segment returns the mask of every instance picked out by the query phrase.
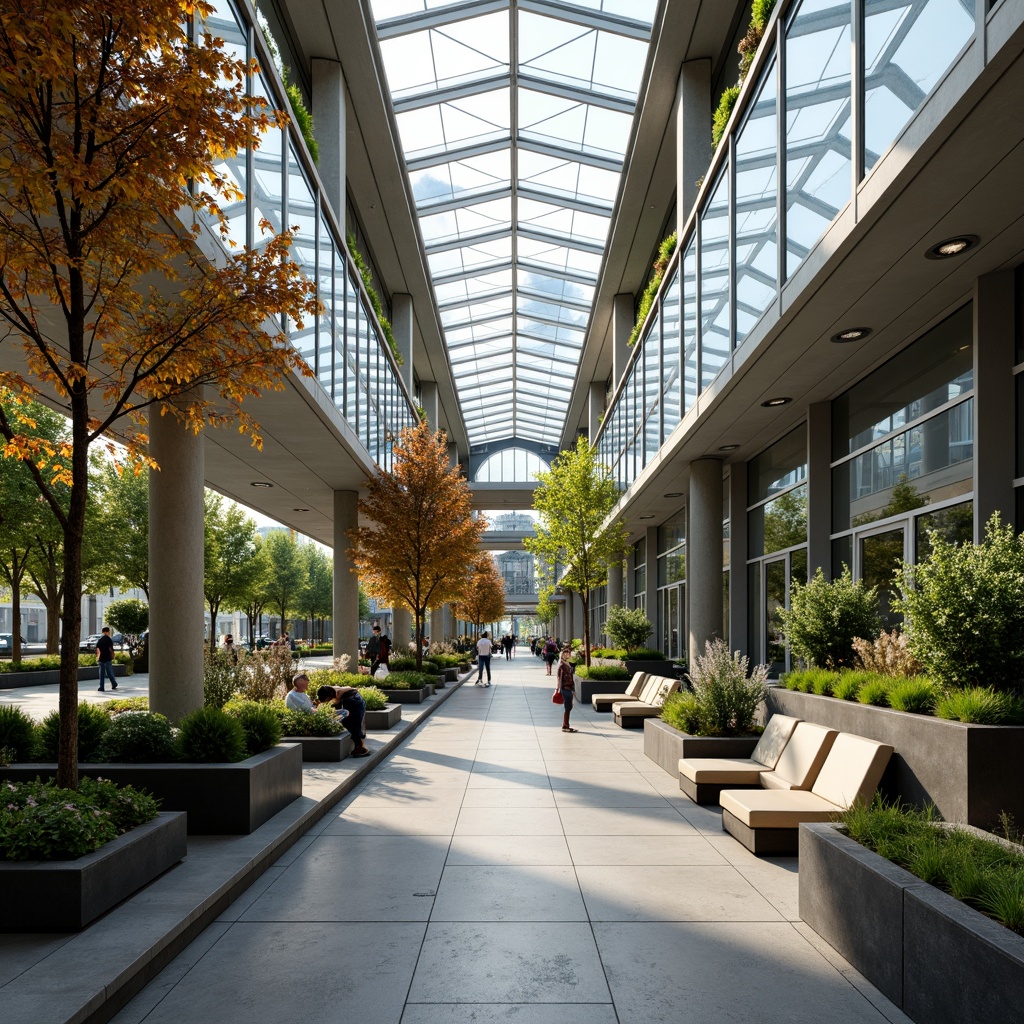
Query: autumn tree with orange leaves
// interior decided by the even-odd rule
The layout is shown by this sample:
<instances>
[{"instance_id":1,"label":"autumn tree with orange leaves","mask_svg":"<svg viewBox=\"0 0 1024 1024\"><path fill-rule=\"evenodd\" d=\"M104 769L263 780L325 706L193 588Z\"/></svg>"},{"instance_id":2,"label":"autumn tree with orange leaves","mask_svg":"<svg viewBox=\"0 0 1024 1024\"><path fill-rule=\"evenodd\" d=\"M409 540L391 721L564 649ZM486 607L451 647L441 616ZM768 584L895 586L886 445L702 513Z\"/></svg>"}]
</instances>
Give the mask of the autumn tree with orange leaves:
<instances>
[{"instance_id":1,"label":"autumn tree with orange leaves","mask_svg":"<svg viewBox=\"0 0 1024 1024\"><path fill-rule=\"evenodd\" d=\"M148 454L145 427L150 408L174 416L192 431L232 423L259 444L258 426L240 403L264 390L281 388L288 371L308 372L277 326L285 316L300 322L317 311L314 289L288 257L289 235L264 234L257 248L235 250L212 265L199 250L202 221L229 239L221 206L244 198L221 169L224 160L258 146L262 132L286 122L249 88L256 70L204 29L213 6L200 0L0 0L0 326L0 385L17 398L40 398L69 418L69 441L54 445L35 432L26 406L0 412L4 457L23 460L63 530L66 594L61 621L59 786L77 785L77 673L83 540L90 445L114 437L122 446L115 455L129 470L155 466ZM70 487L70 501L57 501L57 485Z\"/></svg>"},{"instance_id":2,"label":"autumn tree with orange leaves","mask_svg":"<svg viewBox=\"0 0 1024 1024\"><path fill-rule=\"evenodd\" d=\"M348 554L366 591L381 601L407 609L415 616L415 636L422 636L426 610L464 598L479 540L488 523L484 517L472 518L469 487L457 467L450 467L445 434L433 431L422 419L416 426L401 430L394 446L395 460L391 474L380 471L367 482L368 495L358 502L360 517L373 523L350 532L353 545ZM422 664L422 645L416 644L417 668Z\"/></svg>"},{"instance_id":3,"label":"autumn tree with orange leaves","mask_svg":"<svg viewBox=\"0 0 1024 1024\"><path fill-rule=\"evenodd\" d=\"M496 622L503 618L505 611L505 595L503 581L492 556L488 553L480 552L473 561L464 597L454 604L454 611L457 617L474 624L479 631L483 623Z\"/></svg>"}]
</instances>

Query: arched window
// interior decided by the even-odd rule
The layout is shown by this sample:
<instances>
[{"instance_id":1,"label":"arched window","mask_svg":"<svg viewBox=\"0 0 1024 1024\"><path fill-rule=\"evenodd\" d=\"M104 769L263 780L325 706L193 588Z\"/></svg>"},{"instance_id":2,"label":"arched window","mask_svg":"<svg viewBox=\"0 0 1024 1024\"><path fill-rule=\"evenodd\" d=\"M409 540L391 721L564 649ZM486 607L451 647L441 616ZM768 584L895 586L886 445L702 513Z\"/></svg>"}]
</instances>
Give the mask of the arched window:
<instances>
[{"instance_id":1,"label":"arched window","mask_svg":"<svg viewBox=\"0 0 1024 1024\"><path fill-rule=\"evenodd\" d=\"M538 456L522 448L508 448L489 457L480 467L476 474L475 482L487 483L533 482L536 478L536 473L550 470L550 465Z\"/></svg>"}]
</instances>

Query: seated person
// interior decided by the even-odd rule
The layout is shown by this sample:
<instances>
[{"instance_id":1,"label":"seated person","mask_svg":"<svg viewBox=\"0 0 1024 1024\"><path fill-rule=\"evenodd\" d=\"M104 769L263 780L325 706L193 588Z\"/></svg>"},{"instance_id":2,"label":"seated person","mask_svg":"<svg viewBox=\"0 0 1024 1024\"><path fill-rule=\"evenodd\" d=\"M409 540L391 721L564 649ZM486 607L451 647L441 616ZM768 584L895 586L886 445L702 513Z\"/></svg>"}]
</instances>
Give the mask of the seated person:
<instances>
[{"instance_id":1,"label":"seated person","mask_svg":"<svg viewBox=\"0 0 1024 1024\"><path fill-rule=\"evenodd\" d=\"M286 696L285 701L286 705L289 710L311 713L314 711L314 705L307 693L309 679L303 671L292 677L292 688Z\"/></svg>"},{"instance_id":2,"label":"seated person","mask_svg":"<svg viewBox=\"0 0 1024 1024\"><path fill-rule=\"evenodd\" d=\"M371 752L364 742L363 723L366 709L364 700L358 689L350 686L323 685L318 689L317 696L320 704L333 706L339 716L343 717L345 726L353 737L355 744L352 757L368 757Z\"/></svg>"}]
</instances>

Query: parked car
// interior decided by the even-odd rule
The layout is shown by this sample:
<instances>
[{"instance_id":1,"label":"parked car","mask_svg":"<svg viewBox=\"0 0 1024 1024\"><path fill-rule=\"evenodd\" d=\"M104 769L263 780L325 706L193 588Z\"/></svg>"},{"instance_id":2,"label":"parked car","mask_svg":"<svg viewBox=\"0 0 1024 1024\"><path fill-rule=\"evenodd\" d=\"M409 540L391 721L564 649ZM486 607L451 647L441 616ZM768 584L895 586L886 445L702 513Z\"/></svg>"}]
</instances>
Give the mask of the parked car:
<instances>
[{"instance_id":1,"label":"parked car","mask_svg":"<svg viewBox=\"0 0 1024 1024\"><path fill-rule=\"evenodd\" d=\"M0 650L9 650L13 649L13 642L14 634L10 633L2 633L0 636ZM25 637L20 637L20 641L23 646L27 643Z\"/></svg>"},{"instance_id":2,"label":"parked car","mask_svg":"<svg viewBox=\"0 0 1024 1024\"><path fill-rule=\"evenodd\" d=\"M97 644L102 635L98 633L89 635L80 642L79 651L87 653L95 653ZM111 633L111 638L115 646L120 650L124 650L125 640L121 632Z\"/></svg>"}]
</instances>

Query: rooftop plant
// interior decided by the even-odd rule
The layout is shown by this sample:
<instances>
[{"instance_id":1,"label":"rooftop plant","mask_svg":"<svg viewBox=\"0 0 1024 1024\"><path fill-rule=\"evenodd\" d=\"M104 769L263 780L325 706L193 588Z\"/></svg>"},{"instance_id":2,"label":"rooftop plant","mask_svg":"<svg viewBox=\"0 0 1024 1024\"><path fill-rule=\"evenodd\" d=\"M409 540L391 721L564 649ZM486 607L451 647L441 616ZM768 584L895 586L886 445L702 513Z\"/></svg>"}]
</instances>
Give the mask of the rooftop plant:
<instances>
[{"instance_id":1,"label":"rooftop plant","mask_svg":"<svg viewBox=\"0 0 1024 1024\"><path fill-rule=\"evenodd\" d=\"M638 310L635 324L628 340L630 346L634 345L639 338L653 305L655 299L659 290L666 270L677 245L677 234L674 232L660 243L657 257L652 266L653 273L642 295Z\"/></svg>"}]
</instances>

